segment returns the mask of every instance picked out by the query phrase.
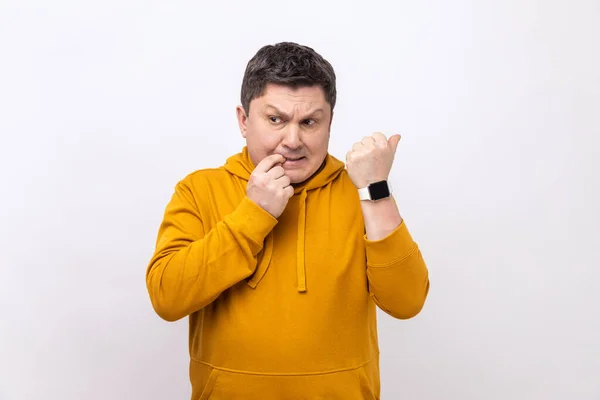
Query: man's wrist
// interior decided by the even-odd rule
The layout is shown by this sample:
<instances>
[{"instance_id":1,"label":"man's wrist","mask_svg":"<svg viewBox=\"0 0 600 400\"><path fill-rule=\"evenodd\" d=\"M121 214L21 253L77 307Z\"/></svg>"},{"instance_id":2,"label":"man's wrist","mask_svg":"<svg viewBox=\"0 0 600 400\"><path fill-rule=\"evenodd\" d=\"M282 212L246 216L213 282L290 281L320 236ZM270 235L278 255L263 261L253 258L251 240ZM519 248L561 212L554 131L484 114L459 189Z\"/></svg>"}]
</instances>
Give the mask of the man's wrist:
<instances>
[{"instance_id":1,"label":"man's wrist","mask_svg":"<svg viewBox=\"0 0 600 400\"><path fill-rule=\"evenodd\" d=\"M361 201L377 201L389 198L392 194L392 189L391 185L387 179L383 179L378 181L372 182L358 189L359 197Z\"/></svg>"}]
</instances>

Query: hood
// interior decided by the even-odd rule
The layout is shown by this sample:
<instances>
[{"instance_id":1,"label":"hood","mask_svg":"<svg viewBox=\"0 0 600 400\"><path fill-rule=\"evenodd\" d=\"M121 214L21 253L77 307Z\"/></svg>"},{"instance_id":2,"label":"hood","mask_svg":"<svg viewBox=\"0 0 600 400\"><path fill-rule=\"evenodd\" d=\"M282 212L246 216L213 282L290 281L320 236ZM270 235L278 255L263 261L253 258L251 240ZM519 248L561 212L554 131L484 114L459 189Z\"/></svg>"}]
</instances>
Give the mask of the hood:
<instances>
[{"instance_id":1,"label":"hood","mask_svg":"<svg viewBox=\"0 0 600 400\"><path fill-rule=\"evenodd\" d=\"M306 203L308 192L325 186L338 177L345 167L345 164L328 153L325 158L324 162L317 172L313 176L303 183L296 185L294 190L295 196L300 196L298 222L297 249L297 285L299 292L306 292L305 253ZM228 158L224 166L227 171L236 176L247 181L254 170L255 166L250 157L246 145L241 152ZM271 231L265 240L263 249L258 256L258 262L256 271L247 283L254 289L268 268L270 264L273 251L273 235Z\"/></svg>"}]
</instances>

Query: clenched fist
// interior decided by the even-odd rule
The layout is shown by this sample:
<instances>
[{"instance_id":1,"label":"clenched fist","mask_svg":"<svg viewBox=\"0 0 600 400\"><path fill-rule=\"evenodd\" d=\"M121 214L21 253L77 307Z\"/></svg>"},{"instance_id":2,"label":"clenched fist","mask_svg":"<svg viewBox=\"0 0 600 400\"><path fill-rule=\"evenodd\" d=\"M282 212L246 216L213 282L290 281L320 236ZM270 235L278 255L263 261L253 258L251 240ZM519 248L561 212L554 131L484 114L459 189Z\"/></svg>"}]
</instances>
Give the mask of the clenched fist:
<instances>
[{"instance_id":1,"label":"clenched fist","mask_svg":"<svg viewBox=\"0 0 600 400\"><path fill-rule=\"evenodd\" d=\"M283 212L289 200L294 194L294 189L290 184L290 178L285 175L285 171L281 165L286 159L280 154L274 154L264 158L255 168L249 179L246 191L247 197L275 218L278 218Z\"/></svg>"},{"instance_id":2,"label":"clenched fist","mask_svg":"<svg viewBox=\"0 0 600 400\"><path fill-rule=\"evenodd\" d=\"M400 139L400 135L393 135L388 139L381 133L377 132L370 136L364 137L361 141L354 144L351 151L346 154L346 165L349 177L357 188L363 188L374 182L388 179L394 159L395 153Z\"/></svg>"}]
</instances>

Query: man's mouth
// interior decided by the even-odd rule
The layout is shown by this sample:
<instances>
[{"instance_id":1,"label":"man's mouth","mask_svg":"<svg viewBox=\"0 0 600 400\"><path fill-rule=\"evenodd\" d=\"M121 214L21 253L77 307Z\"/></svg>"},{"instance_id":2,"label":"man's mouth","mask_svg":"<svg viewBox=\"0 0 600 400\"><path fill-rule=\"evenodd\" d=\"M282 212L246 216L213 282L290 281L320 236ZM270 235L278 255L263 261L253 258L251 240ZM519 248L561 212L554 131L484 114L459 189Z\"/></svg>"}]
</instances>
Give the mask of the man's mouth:
<instances>
[{"instance_id":1,"label":"man's mouth","mask_svg":"<svg viewBox=\"0 0 600 400\"><path fill-rule=\"evenodd\" d=\"M294 168L299 167L304 164L305 157L286 157L285 163L281 164L285 167L290 168Z\"/></svg>"}]
</instances>

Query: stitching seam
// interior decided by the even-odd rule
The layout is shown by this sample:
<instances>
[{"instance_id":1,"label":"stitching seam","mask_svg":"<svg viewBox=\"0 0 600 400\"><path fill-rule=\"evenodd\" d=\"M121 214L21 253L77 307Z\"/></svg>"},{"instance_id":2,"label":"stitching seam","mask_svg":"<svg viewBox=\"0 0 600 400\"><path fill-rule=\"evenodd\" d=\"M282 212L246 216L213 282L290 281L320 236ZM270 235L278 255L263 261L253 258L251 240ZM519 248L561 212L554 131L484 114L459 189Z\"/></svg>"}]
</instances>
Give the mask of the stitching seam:
<instances>
[{"instance_id":1,"label":"stitching seam","mask_svg":"<svg viewBox=\"0 0 600 400\"><path fill-rule=\"evenodd\" d=\"M300 373L277 373L257 372L238 370L228 368L218 367L211 364L207 362L199 360L191 356L192 361L203 364L211 368L216 370L239 374L253 375L270 376L304 376L323 375L356 370L363 367L367 364L373 361L373 359L367 361L357 366L353 367L342 368L333 370L312 372Z\"/></svg>"},{"instance_id":2,"label":"stitching seam","mask_svg":"<svg viewBox=\"0 0 600 400\"><path fill-rule=\"evenodd\" d=\"M387 263L379 264L373 264L369 263L368 266L374 268L384 268L393 267L398 263L404 261L410 257L418 250L418 246L414 246L409 253L399 258Z\"/></svg>"}]
</instances>

